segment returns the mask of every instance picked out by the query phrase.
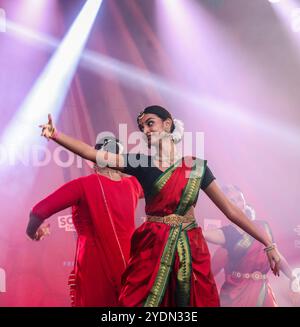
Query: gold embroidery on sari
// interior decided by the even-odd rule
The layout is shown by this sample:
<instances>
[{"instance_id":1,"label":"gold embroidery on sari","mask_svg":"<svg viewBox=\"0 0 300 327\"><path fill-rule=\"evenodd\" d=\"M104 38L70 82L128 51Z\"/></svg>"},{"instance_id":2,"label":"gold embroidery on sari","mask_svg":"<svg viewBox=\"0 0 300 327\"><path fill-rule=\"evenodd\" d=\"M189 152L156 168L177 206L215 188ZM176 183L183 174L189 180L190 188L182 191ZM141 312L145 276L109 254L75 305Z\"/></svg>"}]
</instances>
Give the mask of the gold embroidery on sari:
<instances>
[{"instance_id":1,"label":"gold embroidery on sari","mask_svg":"<svg viewBox=\"0 0 300 327\"><path fill-rule=\"evenodd\" d=\"M202 179L204 175L206 164L206 162L202 160L198 159L196 159L194 165L194 166L191 172L191 175L182 195L181 200L176 210L176 213L179 214L184 215L190 208L195 201L197 196L200 189Z\"/></svg>"},{"instance_id":2,"label":"gold embroidery on sari","mask_svg":"<svg viewBox=\"0 0 300 327\"><path fill-rule=\"evenodd\" d=\"M190 289L191 273L192 269L191 264L191 256L189 242L188 237L186 231L182 231L179 238L177 245L177 252L179 257L180 265L177 275L176 303L180 307L185 307L189 305L190 301Z\"/></svg>"},{"instance_id":3,"label":"gold embroidery on sari","mask_svg":"<svg viewBox=\"0 0 300 327\"><path fill-rule=\"evenodd\" d=\"M181 159L176 162L160 175L156 181L154 183L152 189L152 195L155 195L159 193L168 181L172 174L178 166L182 163L182 159Z\"/></svg>"},{"instance_id":4,"label":"gold embroidery on sari","mask_svg":"<svg viewBox=\"0 0 300 327\"><path fill-rule=\"evenodd\" d=\"M174 261L176 248L179 236L181 232L181 225L175 227L171 227L170 230L168 240L165 246L161 259L160 264L156 278L151 290L144 304L145 307L158 307L161 302L165 292Z\"/></svg>"}]
</instances>

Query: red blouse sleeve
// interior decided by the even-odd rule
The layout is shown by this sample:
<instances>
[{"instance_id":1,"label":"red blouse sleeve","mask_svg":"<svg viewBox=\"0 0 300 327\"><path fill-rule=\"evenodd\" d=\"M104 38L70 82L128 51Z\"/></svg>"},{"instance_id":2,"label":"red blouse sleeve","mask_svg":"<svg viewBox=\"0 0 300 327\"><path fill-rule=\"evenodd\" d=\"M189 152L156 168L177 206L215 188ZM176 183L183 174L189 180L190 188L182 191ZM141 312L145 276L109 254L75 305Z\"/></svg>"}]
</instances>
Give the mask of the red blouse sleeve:
<instances>
[{"instance_id":1,"label":"red blouse sleeve","mask_svg":"<svg viewBox=\"0 0 300 327\"><path fill-rule=\"evenodd\" d=\"M81 186L80 179L76 179L63 185L63 186L59 188L51 194L41 201L35 205L32 209L31 213L43 221L52 215L73 205L78 204L82 197L83 191Z\"/></svg>"},{"instance_id":2,"label":"red blouse sleeve","mask_svg":"<svg viewBox=\"0 0 300 327\"><path fill-rule=\"evenodd\" d=\"M142 188L136 177L132 177L134 176L130 177L130 179L132 183L133 184L137 194L137 196L139 199L144 198L144 193Z\"/></svg>"}]
</instances>

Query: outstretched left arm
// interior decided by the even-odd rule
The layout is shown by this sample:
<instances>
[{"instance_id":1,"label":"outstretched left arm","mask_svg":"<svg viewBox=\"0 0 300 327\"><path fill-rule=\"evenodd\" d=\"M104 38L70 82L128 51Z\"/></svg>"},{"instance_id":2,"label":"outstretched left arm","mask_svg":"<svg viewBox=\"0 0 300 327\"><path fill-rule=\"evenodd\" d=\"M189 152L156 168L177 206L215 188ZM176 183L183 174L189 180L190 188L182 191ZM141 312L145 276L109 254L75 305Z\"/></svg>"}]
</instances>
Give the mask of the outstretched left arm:
<instances>
[{"instance_id":1,"label":"outstretched left arm","mask_svg":"<svg viewBox=\"0 0 300 327\"><path fill-rule=\"evenodd\" d=\"M279 275L279 266L280 256L276 248L272 248L272 242L268 235L263 233L247 218L243 212L228 200L214 180L205 190L205 192L208 196L214 203L224 214L228 219L237 225L254 238L262 243L267 247L271 247L269 251L266 251L270 264L272 270L275 275Z\"/></svg>"}]
</instances>

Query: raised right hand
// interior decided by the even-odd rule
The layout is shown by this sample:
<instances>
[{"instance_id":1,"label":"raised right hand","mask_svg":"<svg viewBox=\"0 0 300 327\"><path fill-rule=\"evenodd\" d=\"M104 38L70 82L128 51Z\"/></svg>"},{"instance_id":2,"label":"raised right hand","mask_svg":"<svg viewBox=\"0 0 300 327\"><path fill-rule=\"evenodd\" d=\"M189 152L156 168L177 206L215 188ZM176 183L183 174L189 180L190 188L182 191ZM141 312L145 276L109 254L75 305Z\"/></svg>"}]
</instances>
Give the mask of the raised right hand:
<instances>
[{"instance_id":1,"label":"raised right hand","mask_svg":"<svg viewBox=\"0 0 300 327\"><path fill-rule=\"evenodd\" d=\"M55 131L55 127L52 120L51 114L48 114L48 122L47 124L39 125L39 127L43 129L42 130L41 136L43 136L49 140L53 135Z\"/></svg>"}]
</instances>

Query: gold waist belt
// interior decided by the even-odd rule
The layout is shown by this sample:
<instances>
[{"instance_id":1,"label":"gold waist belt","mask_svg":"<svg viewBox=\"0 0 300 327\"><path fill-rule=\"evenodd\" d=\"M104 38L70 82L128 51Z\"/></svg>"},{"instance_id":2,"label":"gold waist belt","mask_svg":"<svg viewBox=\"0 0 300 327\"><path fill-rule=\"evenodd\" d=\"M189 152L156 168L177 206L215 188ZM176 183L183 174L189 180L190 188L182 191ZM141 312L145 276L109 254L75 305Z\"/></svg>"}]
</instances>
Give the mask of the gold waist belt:
<instances>
[{"instance_id":1,"label":"gold waist belt","mask_svg":"<svg viewBox=\"0 0 300 327\"><path fill-rule=\"evenodd\" d=\"M193 216L189 215L182 216L177 214L169 214L171 215L163 216L164 217L158 216L147 216L146 219L147 222L158 222L173 226L177 226L183 223L191 223L196 222L195 218Z\"/></svg>"},{"instance_id":2,"label":"gold waist belt","mask_svg":"<svg viewBox=\"0 0 300 327\"><path fill-rule=\"evenodd\" d=\"M256 271L251 273L243 273L235 271L232 271L231 275L236 278L241 279L246 279L259 280L263 279L263 280L267 279L267 276L261 272L260 271Z\"/></svg>"}]
</instances>

